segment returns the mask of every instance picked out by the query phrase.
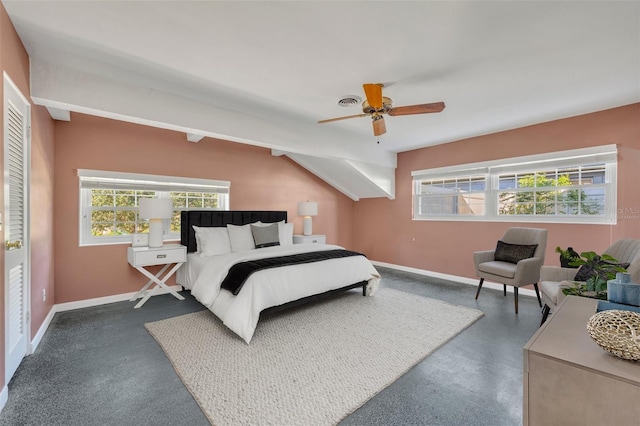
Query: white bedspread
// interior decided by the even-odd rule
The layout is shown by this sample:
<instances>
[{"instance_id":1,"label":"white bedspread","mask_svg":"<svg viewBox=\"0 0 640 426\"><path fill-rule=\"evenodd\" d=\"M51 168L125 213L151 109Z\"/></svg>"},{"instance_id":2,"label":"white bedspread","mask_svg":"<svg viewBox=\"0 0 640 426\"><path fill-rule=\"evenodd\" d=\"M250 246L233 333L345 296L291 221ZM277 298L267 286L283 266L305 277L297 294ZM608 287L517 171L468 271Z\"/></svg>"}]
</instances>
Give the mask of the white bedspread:
<instances>
[{"instance_id":1,"label":"white bedspread","mask_svg":"<svg viewBox=\"0 0 640 426\"><path fill-rule=\"evenodd\" d=\"M195 259L196 267L200 272L196 279L190 279L192 295L222 320L225 325L249 343L256 328L260 312L269 307L276 306L308 296L321 293L363 281L368 281L367 294L372 295L378 287L380 276L370 261L363 256L355 256L260 270L249 276L242 289L236 296L226 290L221 290L220 286L230 267L241 261L325 250L342 249L340 246L316 244L296 244L271 247L197 259L190 257L189 262Z\"/></svg>"},{"instance_id":2,"label":"white bedspread","mask_svg":"<svg viewBox=\"0 0 640 426\"><path fill-rule=\"evenodd\" d=\"M197 278L204 267L211 258L212 257L201 257L199 253L187 253L187 261L183 266L179 268L176 274L176 283L180 285L186 289L191 290Z\"/></svg>"}]
</instances>

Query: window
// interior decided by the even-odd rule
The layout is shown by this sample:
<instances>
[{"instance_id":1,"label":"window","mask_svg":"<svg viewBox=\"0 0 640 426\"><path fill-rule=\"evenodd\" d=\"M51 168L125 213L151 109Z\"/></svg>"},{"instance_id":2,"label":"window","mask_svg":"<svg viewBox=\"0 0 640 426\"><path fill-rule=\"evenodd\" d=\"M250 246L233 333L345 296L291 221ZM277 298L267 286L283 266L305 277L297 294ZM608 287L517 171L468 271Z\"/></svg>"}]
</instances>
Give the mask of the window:
<instances>
[{"instance_id":1,"label":"window","mask_svg":"<svg viewBox=\"0 0 640 426\"><path fill-rule=\"evenodd\" d=\"M617 151L615 145L604 146L456 166L413 172L413 202L414 220L460 220L581 223L594 223L613 224L616 220L616 181Z\"/></svg>"},{"instance_id":2,"label":"window","mask_svg":"<svg viewBox=\"0 0 640 426\"><path fill-rule=\"evenodd\" d=\"M138 212L139 199L152 197L167 198L173 199L174 213L172 219L165 221L165 239L180 240L180 214L181 210L198 209L228 210L230 182L155 175L148 175L88 170L78 170L80 185L80 245L130 243L132 233L148 232L148 221L139 217Z\"/></svg>"},{"instance_id":3,"label":"window","mask_svg":"<svg viewBox=\"0 0 640 426\"><path fill-rule=\"evenodd\" d=\"M426 179L416 181L416 194L420 194L417 199L418 209L423 215L434 216L461 216L484 215L484 210L486 183L486 176L465 176L449 178Z\"/></svg>"}]
</instances>

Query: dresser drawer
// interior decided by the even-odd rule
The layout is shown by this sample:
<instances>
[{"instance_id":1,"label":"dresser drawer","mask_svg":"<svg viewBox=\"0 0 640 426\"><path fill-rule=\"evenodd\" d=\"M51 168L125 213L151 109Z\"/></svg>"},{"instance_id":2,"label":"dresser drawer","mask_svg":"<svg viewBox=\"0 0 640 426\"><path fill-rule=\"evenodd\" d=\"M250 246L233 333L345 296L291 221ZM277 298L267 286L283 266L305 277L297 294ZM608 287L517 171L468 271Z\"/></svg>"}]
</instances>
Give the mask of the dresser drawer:
<instances>
[{"instance_id":1,"label":"dresser drawer","mask_svg":"<svg viewBox=\"0 0 640 426\"><path fill-rule=\"evenodd\" d=\"M133 266L137 267L142 266L167 264L172 263L181 263L186 261L186 247L178 245L176 245L169 248L163 247L164 248L151 249L147 247L130 247L128 253L128 262Z\"/></svg>"},{"instance_id":2,"label":"dresser drawer","mask_svg":"<svg viewBox=\"0 0 640 426\"><path fill-rule=\"evenodd\" d=\"M311 235L307 236L303 235L293 235L293 244L326 244L326 235Z\"/></svg>"}]
</instances>

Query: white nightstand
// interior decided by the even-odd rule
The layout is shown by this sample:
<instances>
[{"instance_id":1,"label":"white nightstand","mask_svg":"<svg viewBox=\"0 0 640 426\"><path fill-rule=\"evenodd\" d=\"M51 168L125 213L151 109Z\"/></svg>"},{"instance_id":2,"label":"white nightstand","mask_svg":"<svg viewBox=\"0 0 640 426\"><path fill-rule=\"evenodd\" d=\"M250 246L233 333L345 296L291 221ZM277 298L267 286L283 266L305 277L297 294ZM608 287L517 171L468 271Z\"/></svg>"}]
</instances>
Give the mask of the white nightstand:
<instances>
[{"instance_id":1,"label":"white nightstand","mask_svg":"<svg viewBox=\"0 0 640 426\"><path fill-rule=\"evenodd\" d=\"M293 238L293 243L296 244L308 244L312 243L321 244L326 244L326 236L324 235L294 235Z\"/></svg>"},{"instance_id":2,"label":"white nightstand","mask_svg":"<svg viewBox=\"0 0 640 426\"><path fill-rule=\"evenodd\" d=\"M167 290L179 300L184 300L184 297L166 285L167 279L173 275L182 265L187 260L186 247L179 244L166 244L161 247L156 248L144 247L128 247L128 263L149 279L146 285L129 301L134 301L142 296L142 299L133 308L139 308L161 287ZM155 276L144 267L155 265L164 265L161 269ZM172 264L175 264L171 270L161 279L160 278ZM155 283L156 285L152 290L148 290L150 286Z\"/></svg>"}]
</instances>

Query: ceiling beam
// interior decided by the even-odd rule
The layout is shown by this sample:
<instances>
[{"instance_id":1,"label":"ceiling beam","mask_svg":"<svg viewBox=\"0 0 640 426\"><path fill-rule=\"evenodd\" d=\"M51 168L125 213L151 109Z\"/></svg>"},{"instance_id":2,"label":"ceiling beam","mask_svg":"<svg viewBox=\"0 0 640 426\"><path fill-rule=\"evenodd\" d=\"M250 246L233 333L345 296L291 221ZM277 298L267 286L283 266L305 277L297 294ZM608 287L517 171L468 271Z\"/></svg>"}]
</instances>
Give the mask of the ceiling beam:
<instances>
[{"instance_id":1,"label":"ceiling beam","mask_svg":"<svg viewBox=\"0 0 640 426\"><path fill-rule=\"evenodd\" d=\"M194 143L197 143L204 138L204 136L196 134L190 133L186 133L187 141Z\"/></svg>"},{"instance_id":2,"label":"ceiling beam","mask_svg":"<svg viewBox=\"0 0 640 426\"><path fill-rule=\"evenodd\" d=\"M63 121L70 121L70 111L53 107L47 106L49 107L46 107L50 115L54 120Z\"/></svg>"},{"instance_id":3,"label":"ceiling beam","mask_svg":"<svg viewBox=\"0 0 640 426\"><path fill-rule=\"evenodd\" d=\"M288 157L332 186L356 202L363 198L376 198L385 197L389 199L395 199L395 168L388 168L377 166L371 166L346 160L331 160L305 155L286 153Z\"/></svg>"}]
</instances>

